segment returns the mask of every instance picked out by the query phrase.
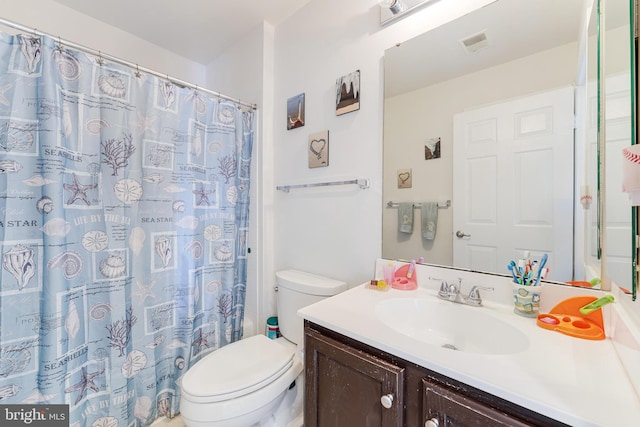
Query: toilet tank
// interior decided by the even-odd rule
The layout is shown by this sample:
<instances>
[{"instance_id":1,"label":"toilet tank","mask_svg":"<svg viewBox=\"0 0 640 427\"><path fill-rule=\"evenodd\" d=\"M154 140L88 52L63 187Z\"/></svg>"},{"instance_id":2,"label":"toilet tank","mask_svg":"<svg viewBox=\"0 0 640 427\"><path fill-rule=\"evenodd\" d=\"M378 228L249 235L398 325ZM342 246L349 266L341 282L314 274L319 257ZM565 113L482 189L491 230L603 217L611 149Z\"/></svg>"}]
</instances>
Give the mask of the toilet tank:
<instances>
[{"instance_id":1,"label":"toilet tank","mask_svg":"<svg viewBox=\"0 0 640 427\"><path fill-rule=\"evenodd\" d=\"M284 270L276 273L277 293L278 326L282 335L290 341L302 345L303 343L303 319L297 315L297 311L302 308L344 291L347 289L347 284L344 282L296 270Z\"/></svg>"}]
</instances>

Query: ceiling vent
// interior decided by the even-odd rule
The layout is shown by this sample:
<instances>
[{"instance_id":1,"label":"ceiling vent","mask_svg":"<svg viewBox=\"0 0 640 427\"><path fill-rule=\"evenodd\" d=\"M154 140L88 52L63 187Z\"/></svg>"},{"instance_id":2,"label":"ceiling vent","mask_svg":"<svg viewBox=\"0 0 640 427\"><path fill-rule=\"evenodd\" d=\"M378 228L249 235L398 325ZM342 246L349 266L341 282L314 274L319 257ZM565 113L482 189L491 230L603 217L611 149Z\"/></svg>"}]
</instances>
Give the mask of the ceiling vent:
<instances>
[{"instance_id":1,"label":"ceiling vent","mask_svg":"<svg viewBox=\"0 0 640 427\"><path fill-rule=\"evenodd\" d=\"M460 41L465 51L469 54L475 53L482 49L488 47L489 43L486 32L485 30L462 39Z\"/></svg>"}]
</instances>

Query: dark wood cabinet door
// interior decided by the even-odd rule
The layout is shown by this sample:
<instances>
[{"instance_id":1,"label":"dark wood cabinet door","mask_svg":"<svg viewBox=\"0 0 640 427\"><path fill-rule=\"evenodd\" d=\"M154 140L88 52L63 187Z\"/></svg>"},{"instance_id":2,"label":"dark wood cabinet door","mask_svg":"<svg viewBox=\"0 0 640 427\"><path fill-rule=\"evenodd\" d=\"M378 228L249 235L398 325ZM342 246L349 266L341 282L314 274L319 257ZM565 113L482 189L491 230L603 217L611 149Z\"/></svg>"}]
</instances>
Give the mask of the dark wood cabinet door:
<instances>
[{"instance_id":1,"label":"dark wood cabinet door","mask_svg":"<svg viewBox=\"0 0 640 427\"><path fill-rule=\"evenodd\" d=\"M432 427L520 427L531 426L518 419L469 398L448 388L435 383L426 378L422 380L423 386L423 421L425 426ZM430 420L437 420L437 423L426 424Z\"/></svg>"},{"instance_id":2,"label":"dark wood cabinet door","mask_svg":"<svg viewBox=\"0 0 640 427\"><path fill-rule=\"evenodd\" d=\"M305 329L305 396L304 427L403 427L404 379L404 369L374 356L366 352L358 350L309 329ZM385 402L390 408L385 408L381 401L382 396L386 396Z\"/></svg>"}]
</instances>

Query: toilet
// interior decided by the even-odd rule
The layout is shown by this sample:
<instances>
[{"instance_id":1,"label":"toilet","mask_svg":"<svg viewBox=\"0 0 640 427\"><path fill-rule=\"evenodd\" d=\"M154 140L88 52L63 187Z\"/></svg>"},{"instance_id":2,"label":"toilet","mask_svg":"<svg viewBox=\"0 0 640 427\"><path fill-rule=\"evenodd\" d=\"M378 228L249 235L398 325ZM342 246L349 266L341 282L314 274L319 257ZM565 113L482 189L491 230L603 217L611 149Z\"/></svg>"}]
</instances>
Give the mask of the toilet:
<instances>
[{"instance_id":1,"label":"toilet","mask_svg":"<svg viewBox=\"0 0 640 427\"><path fill-rule=\"evenodd\" d=\"M299 309L346 290L347 283L295 270L285 270L276 273L278 318L279 326L282 337L272 340L263 335L257 335L234 342L215 351L195 363L182 378L181 389L180 411L185 425L189 427L244 427L256 425L268 425L265 420L271 420L290 389L303 378L303 320L296 314Z\"/></svg>"}]
</instances>

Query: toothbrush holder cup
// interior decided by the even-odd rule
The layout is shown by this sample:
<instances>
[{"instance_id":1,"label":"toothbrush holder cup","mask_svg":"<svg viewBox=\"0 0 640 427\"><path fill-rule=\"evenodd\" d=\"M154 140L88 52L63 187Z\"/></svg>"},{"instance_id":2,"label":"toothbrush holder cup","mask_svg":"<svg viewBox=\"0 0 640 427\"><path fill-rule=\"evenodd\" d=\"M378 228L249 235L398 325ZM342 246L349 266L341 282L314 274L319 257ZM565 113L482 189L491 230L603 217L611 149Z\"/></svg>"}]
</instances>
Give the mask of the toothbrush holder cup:
<instances>
[{"instance_id":1,"label":"toothbrush holder cup","mask_svg":"<svg viewBox=\"0 0 640 427\"><path fill-rule=\"evenodd\" d=\"M513 282L514 312L517 314L522 316L535 318L539 313L542 285L534 286L522 285Z\"/></svg>"}]
</instances>

